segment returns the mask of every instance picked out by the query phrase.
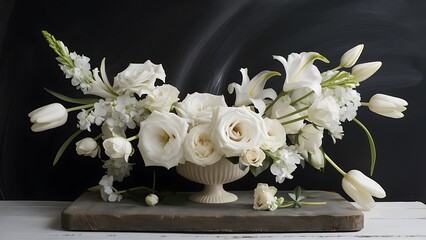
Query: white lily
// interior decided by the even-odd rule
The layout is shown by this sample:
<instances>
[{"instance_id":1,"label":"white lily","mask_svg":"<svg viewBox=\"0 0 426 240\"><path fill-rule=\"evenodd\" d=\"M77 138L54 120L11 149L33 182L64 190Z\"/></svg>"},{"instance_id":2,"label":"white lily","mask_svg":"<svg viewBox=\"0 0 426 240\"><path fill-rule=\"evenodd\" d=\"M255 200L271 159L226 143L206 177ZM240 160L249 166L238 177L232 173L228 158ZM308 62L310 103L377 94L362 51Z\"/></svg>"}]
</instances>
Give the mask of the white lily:
<instances>
[{"instance_id":1,"label":"white lily","mask_svg":"<svg viewBox=\"0 0 426 240\"><path fill-rule=\"evenodd\" d=\"M404 117L403 110L404 112L407 108L405 107L409 104L403 99L383 94L375 94L370 100L368 104L367 104L370 110L380 115L392 118L400 118Z\"/></svg>"},{"instance_id":2,"label":"white lily","mask_svg":"<svg viewBox=\"0 0 426 240\"><path fill-rule=\"evenodd\" d=\"M371 62L360 64L355 65L352 69L351 75L352 74L354 77L353 81L354 80L358 82L361 82L367 79L372 76L375 72L379 70L382 65L382 62L378 61L374 62Z\"/></svg>"},{"instance_id":3,"label":"white lily","mask_svg":"<svg viewBox=\"0 0 426 240\"><path fill-rule=\"evenodd\" d=\"M347 51L341 58L339 67L349 68L353 66L355 64L362 52L364 47L364 44L360 44L356 46Z\"/></svg>"},{"instance_id":4,"label":"white lily","mask_svg":"<svg viewBox=\"0 0 426 240\"><path fill-rule=\"evenodd\" d=\"M345 174L342 180L342 187L347 194L363 208L366 210L373 208L375 204L375 202L372 196L379 198L385 198L386 194L383 188L376 182L370 178L366 176L361 172L357 170L352 170Z\"/></svg>"},{"instance_id":5,"label":"white lily","mask_svg":"<svg viewBox=\"0 0 426 240\"><path fill-rule=\"evenodd\" d=\"M317 67L313 65L313 62L318 59L324 62L329 63L329 61L323 56L318 53L314 52L303 52L299 54L293 53L288 56L288 60L281 56L273 56L273 58L281 62L285 68L286 74L286 78L283 87L283 91L287 92L304 87L310 88L312 90L318 95L321 93L321 85L322 77L320 72Z\"/></svg>"},{"instance_id":6,"label":"white lily","mask_svg":"<svg viewBox=\"0 0 426 240\"><path fill-rule=\"evenodd\" d=\"M235 107L246 105L253 103L254 107L258 110L260 115L264 115L263 114L266 108L266 103L265 105L264 99L268 98L274 100L277 96L276 92L271 88L263 89L267 80L272 77L282 75L278 72L272 71L263 71L258 74L251 80L248 75L248 69L243 67L240 71L242 75L242 81L241 85L234 82L228 85L228 91L231 95L235 89L236 94Z\"/></svg>"}]
</instances>

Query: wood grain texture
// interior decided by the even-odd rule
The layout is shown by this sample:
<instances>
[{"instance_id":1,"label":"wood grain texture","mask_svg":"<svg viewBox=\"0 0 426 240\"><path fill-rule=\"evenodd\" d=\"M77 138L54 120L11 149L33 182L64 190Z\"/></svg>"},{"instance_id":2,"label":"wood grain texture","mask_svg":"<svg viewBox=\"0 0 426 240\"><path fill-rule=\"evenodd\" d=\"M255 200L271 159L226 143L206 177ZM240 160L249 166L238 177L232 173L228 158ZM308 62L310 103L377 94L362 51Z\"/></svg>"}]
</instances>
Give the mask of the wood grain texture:
<instances>
[{"instance_id":1,"label":"wood grain texture","mask_svg":"<svg viewBox=\"0 0 426 240\"><path fill-rule=\"evenodd\" d=\"M98 231L131 231L154 232L220 232L224 233L277 232L318 232L357 231L363 229L364 219L363 213L336 193L321 191L308 191L306 201L327 201L326 205L308 205L298 209L280 209L272 212L268 211L256 211L252 209L253 199L252 192L243 192L236 192L239 198L237 202L222 204L202 204L189 202L183 206L172 206L159 204L155 207L149 207L141 205L126 199L119 203L106 203L95 193L85 193L62 212L61 221L63 228L67 230ZM279 192L277 196L283 196L284 192Z\"/></svg>"}]
</instances>

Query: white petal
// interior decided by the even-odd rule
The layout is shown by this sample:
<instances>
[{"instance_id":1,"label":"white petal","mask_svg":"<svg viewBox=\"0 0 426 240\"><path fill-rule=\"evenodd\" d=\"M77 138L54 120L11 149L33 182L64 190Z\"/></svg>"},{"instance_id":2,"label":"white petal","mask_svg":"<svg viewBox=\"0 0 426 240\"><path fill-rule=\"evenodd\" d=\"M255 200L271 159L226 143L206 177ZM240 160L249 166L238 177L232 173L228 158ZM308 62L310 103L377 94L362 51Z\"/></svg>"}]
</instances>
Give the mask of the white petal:
<instances>
[{"instance_id":1,"label":"white petal","mask_svg":"<svg viewBox=\"0 0 426 240\"><path fill-rule=\"evenodd\" d=\"M344 190L348 195L350 197L364 209L369 210L373 208L375 204L374 199L365 191L360 190L355 187L355 186L351 184L351 182L346 179L346 177L345 176L342 180L342 187Z\"/></svg>"}]
</instances>

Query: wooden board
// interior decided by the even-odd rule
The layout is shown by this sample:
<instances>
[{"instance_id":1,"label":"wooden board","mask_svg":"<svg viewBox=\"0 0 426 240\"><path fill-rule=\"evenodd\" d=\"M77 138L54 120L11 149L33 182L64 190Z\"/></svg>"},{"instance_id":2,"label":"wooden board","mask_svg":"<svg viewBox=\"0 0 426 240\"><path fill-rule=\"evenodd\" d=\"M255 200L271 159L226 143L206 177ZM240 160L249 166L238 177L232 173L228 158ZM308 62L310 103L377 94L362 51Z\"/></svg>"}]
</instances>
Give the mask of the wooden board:
<instances>
[{"instance_id":1,"label":"wooden board","mask_svg":"<svg viewBox=\"0 0 426 240\"><path fill-rule=\"evenodd\" d=\"M64 229L69 230L98 231L132 231L155 232L232 232L236 233L261 232L308 232L341 231L356 231L363 228L364 220L363 213L336 193L321 191L306 191L307 201L326 201L326 205L306 205L301 208L287 208L274 211L261 211L253 210L253 192L234 192L239 198L236 202L221 204L203 204L189 202L183 206L158 205L154 207L143 206L125 198L119 203L104 203L97 193L85 193L62 212L61 222ZM276 196L284 196L284 193L280 192Z\"/></svg>"}]
</instances>

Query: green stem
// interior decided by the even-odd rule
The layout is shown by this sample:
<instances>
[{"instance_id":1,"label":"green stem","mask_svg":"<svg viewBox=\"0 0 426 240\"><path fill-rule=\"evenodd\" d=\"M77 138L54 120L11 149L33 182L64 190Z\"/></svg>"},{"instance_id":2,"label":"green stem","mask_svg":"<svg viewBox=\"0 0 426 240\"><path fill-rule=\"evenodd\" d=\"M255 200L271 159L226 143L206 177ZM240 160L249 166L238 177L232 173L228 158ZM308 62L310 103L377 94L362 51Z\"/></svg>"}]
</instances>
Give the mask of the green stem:
<instances>
[{"instance_id":1,"label":"green stem","mask_svg":"<svg viewBox=\"0 0 426 240\"><path fill-rule=\"evenodd\" d=\"M89 104L78 106L71 108L66 109L68 113L69 112L70 112L83 109L91 107L95 106L94 105L94 103L90 103L92 104Z\"/></svg>"},{"instance_id":2,"label":"green stem","mask_svg":"<svg viewBox=\"0 0 426 240\"><path fill-rule=\"evenodd\" d=\"M294 205L294 202L288 202L290 203L280 205L280 206L277 207L279 208L286 208Z\"/></svg>"},{"instance_id":3,"label":"green stem","mask_svg":"<svg viewBox=\"0 0 426 240\"><path fill-rule=\"evenodd\" d=\"M344 176L346 175L346 172L344 171L338 166L337 165L328 155L324 153L324 156L327 161L341 174Z\"/></svg>"},{"instance_id":4,"label":"green stem","mask_svg":"<svg viewBox=\"0 0 426 240\"><path fill-rule=\"evenodd\" d=\"M313 90L303 96L290 103L292 105L296 103L301 101L302 100L306 98L315 92Z\"/></svg>"},{"instance_id":5,"label":"green stem","mask_svg":"<svg viewBox=\"0 0 426 240\"><path fill-rule=\"evenodd\" d=\"M101 138L103 134L102 133L98 135L94 138L94 141L96 141Z\"/></svg>"},{"instance_id":6,"label":"green stem","mask_svg":"<svg viewBox=\"0 0 426 240\"><path fill-rule=\"evenodd\" d=\"M129 191L144 190L151 191L149 192L154 192L154 190L148 187L142 186L138 186L140 187L135 187L119 191L116 191L117 194L121 194L126 192Z\"/></svg>"},{"instance_id":7,"label":"green stem","mask_svg":"<svg viewBox=\"0 0 426 240\"><path fill-rule=\"evenodd\" d=\"M281 91L277 97L266 107L265 112L265 113L269 111L272 107L279 99L287 94L286 92L282 91Z\"/></svg>"},{"instance_id":8,"label":"green stem","mask_svg":"<svg viewBox=\"0 0 426 240\"><path fill-rule=\"evenodd\" d=\"M304 111L308 109L309 107L310 106L306 107L305 107L290 113L279 117L276 119L280 120L296 114Z\"/></svg>"},{"instance_id":9,"label":"green stem","mask_svg":"<svg viewBox=\"0 0 426 240\"><path fill-rule=\"evenodd\" d=\"M300 204L305 205L323 205L328 203L326 202L299 202Z\"/></svg>"},{"instance_id":10,"label":"green stem","mask_svg":"<svg viewBox=\"0 0 426 240\"><path fill-rule=\"evenodd\" d=\"M131 137L126 139L126 140L130 142L135 140L139 138L139 135L136 135Z\"/></svg>"},{"instance_id":11,"label":"green stem","mask_svg":"<svg viewBox=\"0 0 426 240\"><path fill-rule=\"evenodd\" d=\"M306 115L301 117L288 121L280 123L283 125L285 125L290 124L298 121L306 119L308 116Z\"/></svg>"},{"instance_id":12,"label":"green stem","mask_svg":"<svg viewBox=\"0 0 426 240\"><path fill-rule=\"evenodd\" d=\"M369 106L369 103L367 102L361 102L361 106Z\"/></svg>"}]
</instances>

